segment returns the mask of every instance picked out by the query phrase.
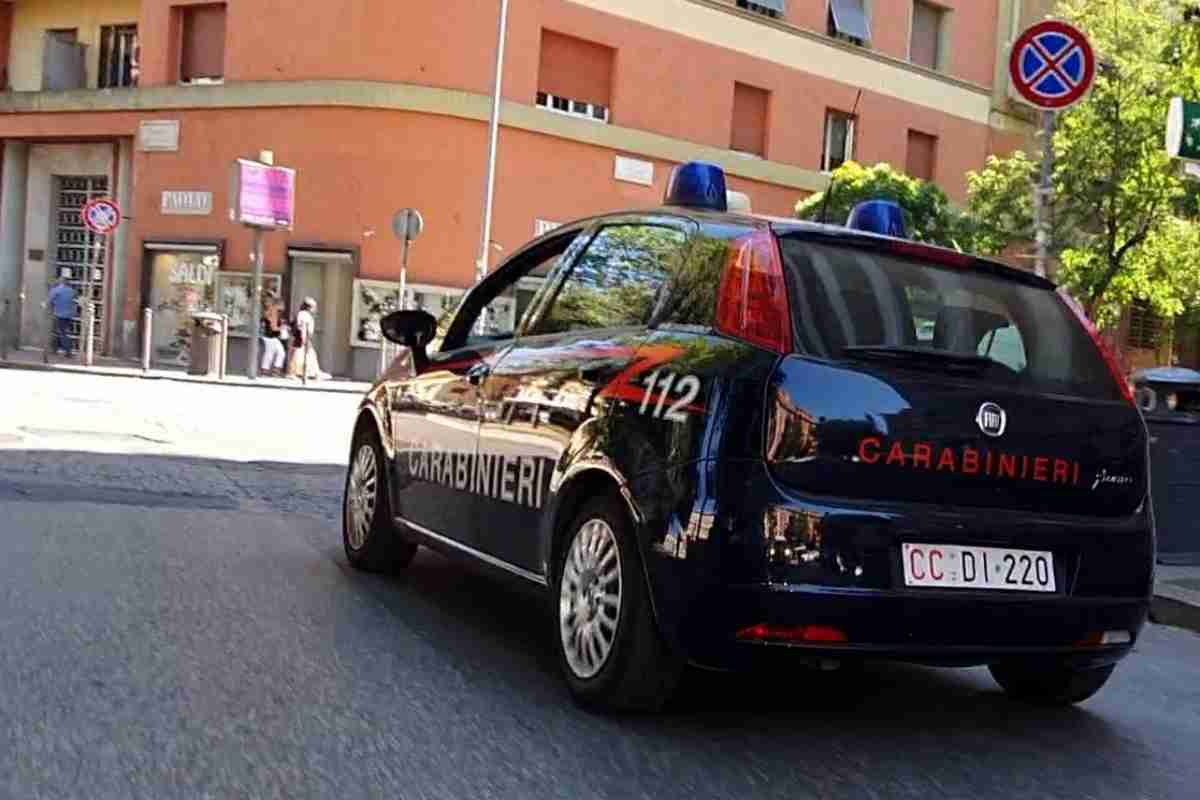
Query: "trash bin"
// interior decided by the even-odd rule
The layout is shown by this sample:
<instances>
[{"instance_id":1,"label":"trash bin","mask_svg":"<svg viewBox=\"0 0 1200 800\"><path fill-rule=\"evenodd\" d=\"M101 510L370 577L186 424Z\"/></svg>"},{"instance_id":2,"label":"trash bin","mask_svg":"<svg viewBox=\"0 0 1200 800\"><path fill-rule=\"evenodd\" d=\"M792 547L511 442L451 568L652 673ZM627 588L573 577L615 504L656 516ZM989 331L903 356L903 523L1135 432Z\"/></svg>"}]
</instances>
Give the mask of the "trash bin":
<instances>
[{"instance_id":1,"label":"trash bin","mask_svg":"<svg viewBox=\"0 0 1200 800\"><path fill-rule=\"evenodd\" d=\"M1200 565L1200 372L1179 368L1163 367L1138 371L1133 377L1138 399L1150 436L1151 486L1157 532L1158 562L1165 564Z\"/></svg>"},{"instance_id":2,"label":"trash bin","mask_svg":"<svg viewBox=\"0 0 1200 800\"><path fill-rule=\"evenodd\" d=\"M188 373L192 375L200 375L208 377L219 377L221 369L224 318L219 314L208 312L197 312L192 314L193 328L190 345L190 361Z\"/></svg>"}]
</instances>

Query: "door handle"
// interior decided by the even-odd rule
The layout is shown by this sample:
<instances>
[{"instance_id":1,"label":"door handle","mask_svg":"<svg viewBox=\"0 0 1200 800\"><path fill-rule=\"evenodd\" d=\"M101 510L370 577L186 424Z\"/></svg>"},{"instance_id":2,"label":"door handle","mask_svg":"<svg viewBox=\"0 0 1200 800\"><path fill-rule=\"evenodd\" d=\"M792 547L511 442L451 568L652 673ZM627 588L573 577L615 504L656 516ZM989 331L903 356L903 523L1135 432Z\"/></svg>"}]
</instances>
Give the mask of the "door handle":
<instances>
[{"instance_id":1,"label":"door handle","mask_svg":"<svg viewBox=\"0 0 1200 800\"><path fill-rule=\"evenodd\" d=\"M482 363L474 366L467 372L467 379L470 384L474 386L479 386L490 373L490 367Z\"/></svg>"}]
</instances>

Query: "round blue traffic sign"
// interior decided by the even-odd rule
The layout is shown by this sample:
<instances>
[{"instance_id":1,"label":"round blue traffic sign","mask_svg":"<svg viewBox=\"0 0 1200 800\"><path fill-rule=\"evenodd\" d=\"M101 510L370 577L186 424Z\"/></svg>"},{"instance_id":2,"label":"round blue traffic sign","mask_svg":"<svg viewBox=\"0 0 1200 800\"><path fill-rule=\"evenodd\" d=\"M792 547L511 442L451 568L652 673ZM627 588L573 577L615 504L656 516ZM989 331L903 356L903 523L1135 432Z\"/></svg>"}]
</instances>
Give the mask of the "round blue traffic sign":
<instances>
[{"instance_id":1,"label":"round blue traffic sign","mask_svg":"<svg viewBox=\"0 0 1200 800\"><path fill-rule=\"evenodd\" d=\"M1024 99L1036 106L1051 110L1064 108L1076 102L1084 96L1090 87L1095 73L1095 57L1089 42L1081 31L1063 22L1049 20L1032 25L1015 41L1010 58L1010 73L1014 87Z\"/></svg>"}]
</instances>

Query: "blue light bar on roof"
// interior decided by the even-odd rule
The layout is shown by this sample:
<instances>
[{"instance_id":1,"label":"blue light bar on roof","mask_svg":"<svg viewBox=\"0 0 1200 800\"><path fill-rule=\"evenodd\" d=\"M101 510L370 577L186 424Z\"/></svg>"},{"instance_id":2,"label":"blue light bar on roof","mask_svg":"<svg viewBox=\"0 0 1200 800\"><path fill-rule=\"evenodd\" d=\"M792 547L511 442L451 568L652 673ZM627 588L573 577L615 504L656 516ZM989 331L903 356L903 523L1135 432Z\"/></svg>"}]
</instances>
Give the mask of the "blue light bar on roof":
<instances>
[{"instance_id":1,"label":"blue light bar on roof","mask_svg":"<svg viewBox=\"0 0 1200 800\"><path fill-rule=\"evenodd\" d=\"M846 223L846 227L854 229L902 239L907 238L903 212L898 204L891 201L877 199L860 203L852 209Z\"/></svg>"},{"instance_id":2,"label":"blue light bar on roof","mask_svg":"<svg viewBox=\"0 0 1200 800\"><path fill-rule=\"evenodd\" d=\"M727 192L725 174L720 166L706 162L694 161L677 166L672 173L666 190L665 204L670 205L724 212L728 210Z\"/></svg>"}]
</instances>

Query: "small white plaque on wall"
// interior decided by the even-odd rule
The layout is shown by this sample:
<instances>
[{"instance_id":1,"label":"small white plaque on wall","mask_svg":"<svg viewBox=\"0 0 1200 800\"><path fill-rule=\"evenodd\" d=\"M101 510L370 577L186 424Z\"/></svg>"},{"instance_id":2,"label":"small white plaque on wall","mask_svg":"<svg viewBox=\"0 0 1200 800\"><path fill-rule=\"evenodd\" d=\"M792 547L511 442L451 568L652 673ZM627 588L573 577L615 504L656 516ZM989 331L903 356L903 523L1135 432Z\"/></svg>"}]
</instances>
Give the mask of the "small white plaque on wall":
<instances>
[{"instance_id":1,"label":"small white plaque on wall","mask_svg":"<svg viewBox=\"0 0 1200 800\"><path fill-rule=\"evenodd\" d=\"M652 162L617 155L615 159L615 168L614 175L615 179L652 187L654 181L654 166Z\"/></svg>"},{"instance_id":2,"label":"small white plaque on wall","mask_svg":"<svg viewBox=\"0 0 1200 800\"><path fill-rule=\"evenodd\" d=\"M139 126L139 133L138 137L139 149L145 152L177 152L179 148L180 120L156 120L141 122Z\"/></svg>"}]
</instances>

